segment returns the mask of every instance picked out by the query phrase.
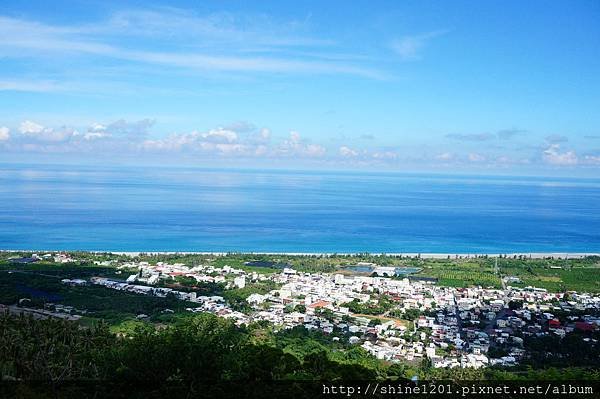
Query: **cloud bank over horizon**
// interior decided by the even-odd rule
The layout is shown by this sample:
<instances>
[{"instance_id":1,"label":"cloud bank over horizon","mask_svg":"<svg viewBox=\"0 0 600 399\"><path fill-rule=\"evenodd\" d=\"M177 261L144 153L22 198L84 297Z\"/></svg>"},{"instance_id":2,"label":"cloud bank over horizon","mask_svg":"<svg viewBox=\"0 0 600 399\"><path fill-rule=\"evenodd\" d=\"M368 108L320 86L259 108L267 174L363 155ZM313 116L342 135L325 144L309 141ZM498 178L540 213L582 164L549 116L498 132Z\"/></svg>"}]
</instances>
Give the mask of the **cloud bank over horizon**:
<instances>
[{"instance_id":1,"label":"cloud bank over horizon","mask_svg":"<svg viewBox=\"0 0 600 399\"><path fill-rule=\"evenodd\" d=\"M463 142L499 141L507 143L517 136L513 132L507 138L504 132L524 131L516 129L506 129L493 134L448 134L443 137L448 141L458 141L460 145L454 151L445 151L425 143L410 147L378 145L375 138L369 138L366 143L363 137L338 139L334 142L319 142L303 137L299 131L274 132L267 127L260 127L245 121L238 121L206 130L196 130L159 135L152 130L157 121L147 118L136 121L121 119L107 123L93 123L83 127L75 127L64 124L59 126L46 126L31 120L25 120L14 127L0 126L0 154L44 154L59 159L66 154L76 154L91 158L116 156L144 157L149 155L175 159L182 156L195 160L199 165L212 160L230 160L235 167L235 160L258 160L274 163L289 160L329 165L360 167L384 167L389 168L414 165L432 168L475 166L488 169L504 169L522 166L570 168L580 166L600 168L600 155L592 152L580 154L564 145L568 142L568 137L557 135L547 136L539 145L516 151L520 144L515 142L513 146L490 146L487 151L475 151Z\"/></svg>"}]
</instances>

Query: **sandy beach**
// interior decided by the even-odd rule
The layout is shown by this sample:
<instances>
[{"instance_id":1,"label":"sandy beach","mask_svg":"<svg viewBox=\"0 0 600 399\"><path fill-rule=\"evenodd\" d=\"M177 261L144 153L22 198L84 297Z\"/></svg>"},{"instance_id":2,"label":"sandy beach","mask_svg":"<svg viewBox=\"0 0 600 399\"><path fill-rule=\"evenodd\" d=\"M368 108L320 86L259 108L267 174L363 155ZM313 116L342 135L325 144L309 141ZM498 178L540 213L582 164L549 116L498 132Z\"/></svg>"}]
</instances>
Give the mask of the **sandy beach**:
<instances>
[{"instance_id":1,"label":"sandy beach","mask_svg":"<svg viewBox=\"0 0 600 399\"><path fill-rule=\"evenodd\" d=\"M349 256L359 256L365 252L345 253L303 252L221 252L199 251L141 251L137 252L127 251L113 251L109 250L101 251L76 251L66 250L62 251L52 250L15 250L5 249L0 252L20 252L43 253L76 252L103 253L110 253L118 255L135 256L142 254L162 254L173 255L177 254L188 255L200 255L223 256L232 253L278 256L276 255L295 256L322 256L326 257L338 255ZM581 253L577 252L571 253L559 252L537 253L504 253L500 254L496 253L399 253L369 253L369 255L378 256L386 255L387 256L420 257L425 259L470 258L475 258L484 256L491 257L524 257L532 259L556 258L567 259L579 259L590 256L600 256L600 253Z\"/></svg>"}]
</instances>

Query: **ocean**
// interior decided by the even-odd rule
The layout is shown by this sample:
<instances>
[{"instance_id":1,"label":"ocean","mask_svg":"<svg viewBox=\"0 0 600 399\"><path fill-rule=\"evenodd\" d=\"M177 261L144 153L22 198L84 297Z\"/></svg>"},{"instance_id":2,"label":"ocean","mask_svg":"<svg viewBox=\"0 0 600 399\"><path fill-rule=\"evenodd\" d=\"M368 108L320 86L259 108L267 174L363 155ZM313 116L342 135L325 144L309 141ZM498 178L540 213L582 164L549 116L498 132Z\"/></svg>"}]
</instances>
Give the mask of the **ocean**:
<instances>
[{"instance_id":1,"label":"ocean","mask_svg":"<svg viewBox=\"0 0 600 399\"><path fill-rule=\"evenodd\" d=\"M94 167L15 164L0 164L0 249L49 250L174 251L225 252L233 251L256 252L349 253L366 252L415 253L520 253L543 252L600 252L600 179L459 176L414 174L255 170L248 171L192 168Z\"/></svg>"}]
</instances>

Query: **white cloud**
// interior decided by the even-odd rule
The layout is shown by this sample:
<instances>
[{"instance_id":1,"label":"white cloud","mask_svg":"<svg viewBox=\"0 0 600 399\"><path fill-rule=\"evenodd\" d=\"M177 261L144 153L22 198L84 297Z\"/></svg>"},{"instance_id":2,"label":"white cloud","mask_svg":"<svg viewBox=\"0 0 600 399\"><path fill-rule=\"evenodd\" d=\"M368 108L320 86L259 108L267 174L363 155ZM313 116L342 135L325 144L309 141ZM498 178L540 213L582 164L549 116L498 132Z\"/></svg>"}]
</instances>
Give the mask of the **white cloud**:
<instances>
[{"instance_id":1,"label":"white cloud","mask_svg":"<svg viewBox=\"0 0 600 399\"><path fill-rule=\"evenodd\" d=\"M325 155L326 151L326 150L323 146L316 144L309 144L303 149L302 154L309 157L321 157Z\"/></svg>"},{"instance_id":2,"label":"white cloud","mask_svg":"<svg viewBox=\"0 0 600 399\"><path fill-rule=\"evenodd\" d=\"M101 132L88 132L83 135L83 139L88 141L106 138L111 137L109 134Z\"/></svg>"},{"instance_id":3,"label":"white cloud","mask_svg":"<svg viewBox=\"0 0 600 399\"><path fill-rule=\"evenodd\" d=\"M106 126L99 123L96 123L89 127L88 131L93 132L102 132L106 131L107 127Z\"/></svg>"},{"instance_id":4,"label":"white cloud","mask_svg":"<svg viewBox=\"0 0 600 399\"><path fill-rule=\"evenodd\" d=\"M571 165L576 165L579 161L577 156L575 152L573 151L560 152L560 144L551 144L543 153L543 159L546 163L554 165L564 165L562 166Z\"/></svg>"},{"instance_id":5,"label":"white cloud","mask_svg":"<svg viewBox=\"0 0 600 399\"><path fill-rule=\"evenodd\" d=\"M18 129L19 135L11 137L11 141L14 145L13 149L21 148L32 151L37 149L44 150L52 146L52 151L79 151L99 149L111 149L110 144L113 150L129 150L134 143L138 143L147 137L149 133L149 129L155 121L147 119L135 122L120 120L107 125L96 123L88 127L83 134L73 127L65 126L56 128L48 127L30 120L25 120L19 124ZM90 143L99 141L101 138L104 143L101 147L92 147Z\"/></svg>"},{"instance_id":6,"label":"white cloud","mask_svg":"<svg viewBox=\"0 0 600 399\"><path fill-rule=\"evenodd\" d=\"M456 157L450 152L444 152L435 156L435 159L441 161L450 161L454 159Z\"/></svg>"},{"instance_id":7,"label":"white cloud","mask_svg":"<svg viewBox=\"0 0 600 399\"><path fill-rule=\"evenodd\" d=\"M235 132L221 128L218 128L203 132L194 131L186 134L173 134L162 139L150 140L146 140L141 143L142 150L154 151L195 152L216 155L248 154L253 151L252 146L244 143L237 143L238 136Z\"/></svg>"},{"instance_id":8,"label":"white cloud","mask_svg":"<svg viewBox=\"0 0 600 399\"><path fill-rule=\"evenodd\" d=\"M266 145L270 143L272 135L271 130L267 128L261 128L261 129L253 132L247 136L241 135L239 136L243 139L246 139L249 143L257 145Z\"/></svg>"},{"instance_id":9,"label":"white cloud","mask_svg":"<svg viewBox=\"0 0 600 399\"><path fill-rule=\"evenodd\" d=\"M4 141L8 141L10 138L10 129L6 127L0 127L0 142Z\"/></svg>"},{"instance_id":10,"label":"white cloud","mask_svg":"<svg viewBox=\"0 0 600 399\"><path fill-rule=\"evenodd\" d=\"M223 155L247 155L247 152L251 149L247 146L242 144L220 143L214 145L214 150ZM212 148L208 144L207 149Z\"/></svg>"},{"instance_id":11,"label":"white cloud","mask_svg":"<svg viewBox=\"0 0 600 399\"><path fill-rule=\"evenodd\" d=\"M28 120L24 121L20 124L19 131L23 134L36 134L40 133L45 130L44 126Z\"/></svg>"},{"instance_id":12,"label":"white cloud","mask_svg":"<svg viewBox=\"0 0 600 399\"><path fill-rule=\"evenodd\" d=\"M300 134L296 131L291 131L290 134L290 142L296 144L300 142Z\"/></svg>"},{"instance_id":13,"label":"white cloud","mask_svg":"<svg viewBox=\"0 0 600 399\"><path fill-rule=\"evenodd\" d=\"M483 148L451 148L438 153L434 147L422 147L422 154L413 152L419 147L410 147L401 152L396 146L365 148L356 147L356 143L329 148L303 137L298 131L292 130L285 139L273 134L266 128L259 129L248 123L186 133L174 133L167 136L150 136L150 128L155 121L148 119L131 122L122 119L112 123L94 123L83 130L81 134L73 127L49 127L31 120L25 120L16 127L0 127L0 151L44 152L90 154L98 153L131 154L175 154L175 159L178 153L215 159L220 157L292 160L315 159L341 164L372 165L419 164L437 166L450 164L461 167L472 167L476 165L507 168L525 164L534 166L553 165L579 165L593 167L600 165L600 157L593 151L578 156L574 149L563 149L559 143L546 143L545 149L537 148L537 153L531 154L510 152L505 148L486 147L485 155L480 152ZM230 129L237 126L242 133ZM482 141L478 136L472 140Z\"/></svg>"},{"instance_id":14,"label":"white cloud","mask_svg":"<svg viewBox=\"0 0 600 399\"><path fill-rule=\"evenodd\" d=\"M196 131L186 134L173 134L163 139L145 140L140 144L140 149L147 151L160 152L168 151L177 152L199 153L211 156L230 156L253 157L304 157L311 158L324 156L326 152L325 148L319 144L304 143L298 132L291 132L289 139L285 140L277 147L272 147L256 141L252 136L248 137L240 136L234 132L221 128L201 132ZM258 133L266 139L271 135L267 128Z\"/></svg>"},{"instance_id":15,"label":"white cloud","mask_svg":"<svg viewBox=\"0 0 600 399\"><path fill-rule=\"evenodd\" d=\"M271 136L271 132L269 129L265 128L261 129L258 136L262 141L266 141L270 140Z\"/></svg>"},{"instance_id":16,"label":"white cloud","mask_svg":"<svg viewBox=\"0 0 600 399\"><path fill-rule=\"evenodd\" d=\"M341 146L339 149L339 154L344 157L354 157L358 156L358 151L357 151L346 146Z\"/></svg>"},{"instance_id":17,"label":"white cloud","mask_svg":"<svg viewBox=\"0 0 600 399\"><path fill-rule=\"evenodd\" d=\"M123 119L118 120L106 126L97 124L93 126L91 131L96 133L103 132L116 138L126 139L134 141L142 139L148 136L150 132L150 128L154 125L155 121L147 118L134 122L129 122Z\"/></svg>"},{"instance_id":18,"label":"white cloud","mask_svg":"<svg viewBox=\"0 0 600 399\"><path fill-rule=\"evenodd\" d=\"M588 165L600 165L600 155L596 154L588 154L583 157L582 163L584 163Z\"/></svg>"},{"instance_id":19,"label":"white cloud","mask_svg":"<svg viewBox=\"0 0 600 399\"><path fill-rule=\"evenodd\" d=\"M67 141L73 137L80 135L76 130L67 127L63 127L58 129L49 128L34 122L27 120L20 123L19 130L23 139L36 141L37 142L62 142Z\"/></svg>"},{"instance_id":20,"label":"white cloud","mask_svg":"<svg viewBox=\"0 0 600 399\"><path fill-rule=\"evenodd\" d=\"M87 132L83 136L83 140L91 141L101 139L106 139L112 137L111 133L107 132L107 126L97 123L95 123L89 127Z\"/></svg>"},{"instance_id":21,"label":"white cloud","mask_svg":"<svg viewBox=\"0 0 600 399\"><path fill-rule=\"evenodd\" d=\"M403 61L412 61L421 59L421 55L420 53L429 41L434 38L447 33L447 31L443 31L433 31L417 35L405 36L392 42L391 47L400 57Z\"/></svg>"},{"instance_id":22,"label":"white cloud","mask_svg":"<svg viewBox=\"0 0 600 399\"><path fill-rule=\"evenodd\" d=\"M321 157L325 155L326 150L323 146L316 144L304 143L300 135L297 131L291 131L288 139L283 141L274 151L274 155L277 156L306 157Z\"/></svg>"},{"instance_id":23,"label":"white cloud","mask_svg":"<svg viewBox=\"0 0 600 399\"><path fill-rule=\"evenodd\" d=\"M584 158L585 162L589 164L596 165L600 165L600 156L594 155L586 155Z\"/></svg>"},{"instance_id":24,"label":"white cloud","mask_svg":"<svg viewBox=\"0 0 600 399\"><path fill-rule=\"evenodd\" d=\"M212 129L205 133L201 133L200 135L205 141L218 144L219 143L235 143L238 139L238 135L234 131L221 128L216 129Z\"/></svg>"},{"instance_id":25,"label":"white cloud","mask_svg":"<svg viewBox=\"0 0 600 399\"><path fill-rule=\"evenodd\" d=\"M379 160L393 160L397 159L400 155L396 152L387 150L389 151L384 151L374 152L372 155L373 158Z\"/></svg>"},{"instance_id":26,"label":"white cloud","mask_svg":"<svg viewBox=\"0 0 600 399\"><path fill-rule=\"evenodd\" d=\"M486 157L480 154L476 153L470 153L468 156L469 161L472 162L482 162L486 160Z\"/></svg>"},{"instance_id":27,"label":"white cloud","mask_svg":"<svg viewBox=\"0 0 600 399\"><path fill-rule=\"evenodd\" d=\"M269 151L269 148L265 145L261 145L263 144L256 146L254 150L254 155L258 157L263 157L267 155Z\"/></svg>"}]
</instances>

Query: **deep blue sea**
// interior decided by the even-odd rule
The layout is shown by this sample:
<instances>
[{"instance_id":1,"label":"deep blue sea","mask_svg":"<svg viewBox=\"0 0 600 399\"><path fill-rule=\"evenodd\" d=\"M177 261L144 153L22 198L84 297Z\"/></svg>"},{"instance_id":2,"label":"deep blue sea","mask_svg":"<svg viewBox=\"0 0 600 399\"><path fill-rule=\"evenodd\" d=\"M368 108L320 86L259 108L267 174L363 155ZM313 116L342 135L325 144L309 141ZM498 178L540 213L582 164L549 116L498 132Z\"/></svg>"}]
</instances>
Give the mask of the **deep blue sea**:
<instances>
[{"instance_id":1,"label":"deep blue sea","mask_svg":"<svg viewBox=\"0 0 600 399\"><path fill-rule=\"evenodd\" d=\"M216 170L185 168L97 167L0 164L0 249L151 251L198 251L313 252L471 253L550 252L600 252L600 180L578 179L423 175L361 173Z\"/></svg>"}]
</instances>

